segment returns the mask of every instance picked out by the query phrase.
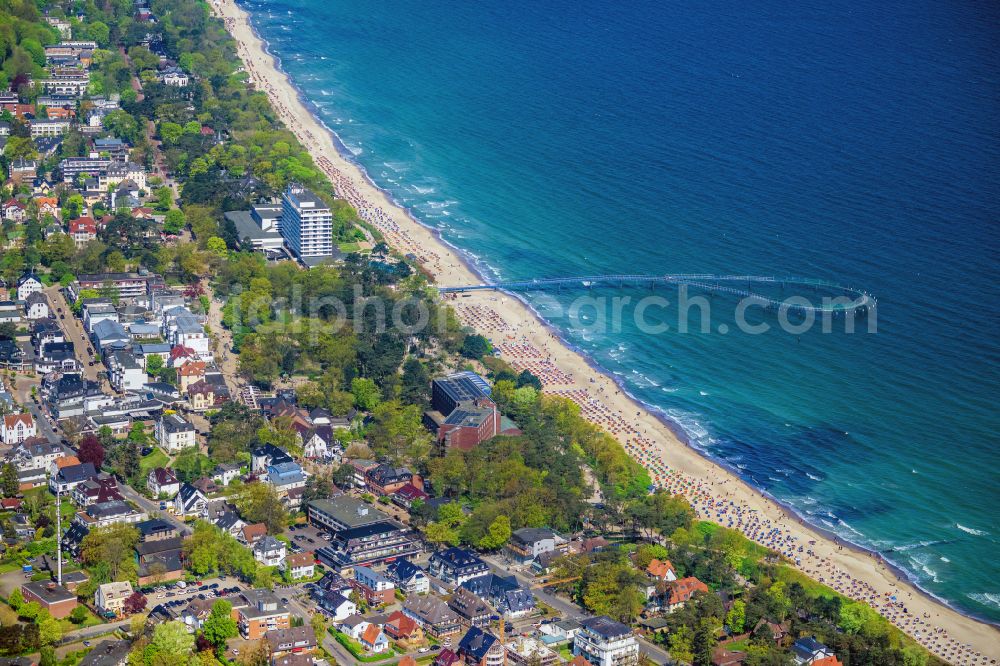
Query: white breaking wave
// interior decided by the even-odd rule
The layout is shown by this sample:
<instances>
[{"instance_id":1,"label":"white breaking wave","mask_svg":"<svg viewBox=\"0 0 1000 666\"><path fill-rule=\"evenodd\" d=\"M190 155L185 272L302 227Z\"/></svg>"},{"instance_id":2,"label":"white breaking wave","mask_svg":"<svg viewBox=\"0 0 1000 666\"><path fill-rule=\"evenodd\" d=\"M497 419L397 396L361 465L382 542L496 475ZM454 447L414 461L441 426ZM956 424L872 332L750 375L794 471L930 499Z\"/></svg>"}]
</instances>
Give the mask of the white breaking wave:
<instances>
[{"instance_id":1,"label":"white breaking wave","mask_svg":"<svg viewBox=\"0 0 1000 666\"><path fill-rule=\"evenodd\" d=\"M956 527L960 530L969 534L977 536L984 536L990 534L983 530L979 530L972 528L966 527L960 524L956 523Z\"/></svg>"},{"instance_id":2,"label":"white breaking wave","mask_svg":"<svg viewBox=\"0 0 1000 666\"><path fill-rule=\"evenodd\" d=\"M983 592L981 593L971 593L967 594L968 597L980 603L998 608L1000 608L1000 593L989 593Z\"/></svg>"}]
</instances>

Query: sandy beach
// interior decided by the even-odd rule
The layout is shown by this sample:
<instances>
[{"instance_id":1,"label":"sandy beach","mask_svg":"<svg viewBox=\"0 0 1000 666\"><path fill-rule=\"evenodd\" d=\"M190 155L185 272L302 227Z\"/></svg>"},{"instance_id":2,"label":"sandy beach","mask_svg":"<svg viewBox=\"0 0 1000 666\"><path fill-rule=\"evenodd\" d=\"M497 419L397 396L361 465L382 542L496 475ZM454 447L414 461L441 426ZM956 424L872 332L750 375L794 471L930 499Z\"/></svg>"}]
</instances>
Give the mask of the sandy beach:
<instances>
[{"instance_id":1,"label":"sandy beach","mask_svg":"<svg viewBox=\"0 0 1000 666\"><path fill-rule=\"evenodd\" d=\"M528 368L542 379L546 391L576 401L586 416L616 436L633 456L645 466L656 484L688 498L702 517L739 530L751 538L788 556L804 573L854 599L863 600L939 656L954 664L989 664L1000 656L1000 629L962 615L917 590L873 555L840 545L804 524L797 518L685 444L663 422L620 390L611 379L590 366L584 358L564 345L523 303L502 293L474 292L466 297L448 298L464 322L490 338L505 359L519 369ZM339 195L352 203L362 217L385 236L387 242L402 253L412 253L440 285L462 285L482 282L452 249L398 207L365 177L360 169L340 155L330 132L310 113L249 24L247 15L231 0L212 0L211 4L237 42L240 55L257 89L265 90L285 123L298 137L332 181Z\"/></svg>"}]
</instances>

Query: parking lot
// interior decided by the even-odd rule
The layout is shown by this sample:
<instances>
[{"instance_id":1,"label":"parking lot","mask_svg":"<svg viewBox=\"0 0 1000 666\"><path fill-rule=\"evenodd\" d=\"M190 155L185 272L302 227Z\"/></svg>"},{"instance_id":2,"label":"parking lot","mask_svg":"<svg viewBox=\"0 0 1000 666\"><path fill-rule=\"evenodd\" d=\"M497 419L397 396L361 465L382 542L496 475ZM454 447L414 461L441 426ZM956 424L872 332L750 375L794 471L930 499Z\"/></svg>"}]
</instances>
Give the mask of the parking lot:
<instances>
[{"instance_id":1,"label":"parking lot","mask_svg":"<svg viewBox=\"0 0 1000 666\"><path fill-rule=\"evenodd\" d=\"M196 598L209 599L240 591L242 589L241 585L236 579L220 577L201 581L201 585L189 583L182 589L178 583L173 583L157 588L153 591L146 593L149 608L161 605L172 607L183 606Z\"/></svg>"},{"instance_id":2,"label":"parking lot","mask_svg":"<svg viewBox=\"0 0 1000 666\"><path fill-rule=\"evenodd\" d=\"M325 532L311 525L298 525L286 530L285 535L289 540L292 545L292 552L314 551L322 547L329 545L329 535Z\"/></svg>"}]
</instances>

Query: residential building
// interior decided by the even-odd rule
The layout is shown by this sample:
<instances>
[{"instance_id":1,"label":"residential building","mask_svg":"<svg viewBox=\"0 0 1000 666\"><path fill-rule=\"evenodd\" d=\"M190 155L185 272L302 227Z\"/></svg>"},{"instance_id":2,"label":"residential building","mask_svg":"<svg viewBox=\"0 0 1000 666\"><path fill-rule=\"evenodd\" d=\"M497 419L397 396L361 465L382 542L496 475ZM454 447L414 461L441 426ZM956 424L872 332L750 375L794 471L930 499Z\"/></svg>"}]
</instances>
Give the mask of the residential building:
<instances>
[{"instance_id":1,"label":"residential building","mask_svg":"<svg viewBox=\"0 0 1000 666\"><path fill-rule=\"evenodd\" d=\"M31 120L30 129L32 138L39 137L44 137L59 136L67 132L72 125L72 120L68 118L53 118L48 118Z\"/></svg>"},{"instance_id":2,"label":"residential building","mask_svg":"<svg viewBox=\"0 0 1000 666\"><path fill-rule=\"evenodd\" d=\"M124 615L124 606L126 599L133 594L133 589L130 581L122 581L118 582L110 582L99 586L94 595L94 602L96 607L104 614L118 616Z\"/></svg>"},{"instance_id":3,"label":"residential building","mask_svg":"<svg viewBox=\"0 0 1000 666\"><path fill-rule=\"evenodd\" d=\"M294 553L286 555L280 566L282 571L287 571L289 579L296 580L313 577L315 573L315 562L313 553L309 552L303 552L301 553Z\"/></svg>"},{"instance_id":4,"label":"residential building","mask_svg":"<svg viewBox=\"0 0 1000 666\"><path fill-rule=\"evenodd\" d=\"M256 448L251 451L251 473L259 476L266 475L268 468L272 466L290 462L294 462L291 456L282 449L271 444L266 444Z\"/></svg>"},{"instance_id":5,"label":"residential building","mask_svg":"<svg viewBox=\"0 0 1000 666\"><path fill-rule=\"evenodd\" d=\"M669 560L661 560L653 558L647 566L646 570L647 574L660 581L667 582L672 582L677 580L673 565Z\"/></svg>"},{"instance_id":6,"label":"residential building","mask_svg":"<svg viewBox=\"0 0 1000 666\"><path fill-rule=\"evenodd\" d=\"M455 652L463 659L467 666L503 666L505 659L505 648L498 638L491 633L476 627L470 627L460 641Z\"/></svg>"},{"instance_id":7,"label":"residential building","mask_svg":"<svg viewBox=\"0 0 1000 666\"><path fill-rule=\"evenodd\" d=\"M535 598L529 589L522 587L514 575L504 576L494 573L487 574L470 579L461 584L461 588L467 589L479 597L485 600L499 612L509 618L517 618L528 614L535 610L536 606Z\"/></svg>"},{"instance_id":8,"label":"residential building","mask_svg":"<svg viewBox=\"0 0 1000 666\"><path fill-rule=\"evenodd\" d=\"M237 479L241 476L241 465L235 464L220 464L216 466L212 473L212 479L219 485L223 487L227 486L233 481Z\"/></svg>"},{"instance_id":9,"label":"residential building","mask_svg":"<svg viewBox=\"0 0 1000 666\"><path fill-rule=\"evenodd\" d=\"M267 529L265 524L260 523L248 524L244 525L237 537L238 541L244 545L252 548L258 541L267 535Z\"/></svg>"},{"instance_id":10,"label":"residential building","mask_svg":"<svg viewBox=\"0 0 1000 666\"><path fill-rule=\"evenodd\" d=\"M184 483L174 500L174 510L177 515L184 517L205 517L207 513L208 501L206 495L200 490L188 483Z\"/></svg>"},{"instance_id":11,"label":"residential building","mask_svg":"<svg viewBox=\"0 0 1000 666\"><path fill-rule=\"evenodd\" d=\"M288 629L290 625L290 615L286 607L272 591L264 589L243 590L233 602L233 609L241 635L248 640L255 641L265 636L267 631L279 629Z\"/></svg>"},{"instance_id":12,"label":"residential building","mask_svg":"<svg viewBox=\"0 0 1000 666\"><path fill-rule=\"evenodd\" d=\"M183 70L178 67L168 67L158 72L157 76L164 85L174 87L186 87L190 82L190 78Z\"/></svg>"},{"instance_id":13,"label":"residential building","mask_svg":"<svg viewBox=\"0 0 1000 666\"><path fill-rule=\"evenodd\" d=\"M29 295L25 302L25 311L27 319L34 321L48 318L50 315L49 305L46 297L42 292L36 292Z\"/></svg>"},{"instance_id":14,"label":"residential building","mask_svg":"<svg viewBox=\"0 0 1000 666\"><path fill-rule=\"evenodd\" d=\"M461 623L456 613L443 601L436 596L428 595L407 598L403 603L402 607L403 613L415 620L423 629L426 633L438 638L442 638L458 634L461 629Z\"/></svg>"},{"instance_id":15,"label":"residential building","mask_svg":"<svg viewBox=\"0 0 1000 666\"><path fill-rule=\"evenodd\" d=\"M173 497L179 493L180 489L180 483L174 472L167 468L157 467L150 471L147 477L147 488L154 497Z\"/></svg>"},{"instance_id":16,"label":"residential building","mask_svg":"<svg viewBox=\"0 0 1000 666\"><path fill-rule=\"evenodd\" d=\"M111 385L119 392L136 391L143 389L144 384L148 381L148 377L130 350L121 349L113 352L107 356Z\"/></svg>"},{"instance_id":17,"label":"residential building","mask_svg":"<svg viewBox=\"0 0 1000 666\"><path fill-rule=\"evenodd\" d=\"M379 653L384 652L390 649L389 639L378 624L370 623L361 634L357 638L358 642L367 652L374 653Z\"/></svg>"},{"instance_id":18,"label":"residential building","mask_svg":"<svg viewBox=\"0 0 1000 666\"><path fill-rule=\"evenodd\" d=\"M283 196L280 232L289 248L296 257L308 265L318 259L330 258L334 257L333 236L333 220L331 210L315 193L293 184L287 188Z\"/></svg>"},{"instance_id":19,"label":"residential building","mask_svg":"<svg viewBox=\"0 0 1000 666\"><path fill-rule=\"evenodd\" d=\"M815 637L803 637L798 639L793 643L791 648L792 654L795 664L800 666L805 665L812 665L822 660L831 657L836 658L835 652L815 639Z\"/></svg>"},{"instance_id":20,"label":"residential building","mask_svg":"<svg viewBox=\"0 0 1000 666\"><path fill-rule=\"evenodd\" d=\"M490 572L486 563L469 550L458 547L449 547L431 555L428 566L428 571L430 575L453 587L458 587L467 581Z\"/></svg>"},{"instance_id":21,"label":"residential building","mask_svg":"<svg viewBox=\"0 0 1000 666\"><path fill-rule=\"evenodd\" d=\"M303 488L306 484L306 477L298 463L292 462L286 462L268 466L266 478L267 482L272 485L279 494L286 494L290 491L299 488Z\"/></svg>"},{"instance_id":22,"label":"residential building","mask_svg":"<svg viewBox=\"0 0 1000 666\"><path fill-rule=\"evenodd\" d=\"M418 623L412 618L408 616L400 610L396 610L390 615L383 626L383 629L389 637L395 640L407 641L412 644L417 643L422 643L424 639L424 634L422 629Z\"/></svg>"},{"instance_id":23,"label":"residential building","mask_svg":"<svg viewBox=\"0 0 1000 666\"><path fill-rule=\"evenodd\" d=\"M41 292L44 286L40 278L34 272L26 272L19 277L16 284L17 300L22 301L26 301L29 295L36 292Z\"/></svg>"},{"instance_id":24,"label":"residential building","mask_svg":"<svg viewBox=\"0 0 1000 666\"><path fill-rule=\"evenodd\" d=\"M131 641L127 640L112 640L108 639L100 642L89 652L83 657L78 666L125 666L128 662L128 657L132 647Z\"/></svg>"},{"instance_id":25,"label":"residential building","mask_svg":"<svg viewBox=\"0 0 1000 666\"><path fill-rule=\"evenodd\" d=\"M157 422L155 430L155 437L160 446L168 453L172 454L189 447L196 446L196 431L194 426L177 413L163 415Z\"/></svg>"},{"instance_id":26,"label":"residential building","mask_svg":"<svg viewBox=\"0 0 1000 666\"><path fill-rule=\"evenodd\" d=\"M94 345L100 352L105 353L114 349L123 349L128 346L131 340L125 328L117 321L109 319L105 319L96 323L93 327L91 334L91 338Z\"/></svg>"},{"instance_id":27,"label":"residential building","mask_svg":"<svg viewBox=\"0 0 1000 666\"><path fill-rule=\"evenodd\" d=\"M429 589L429 579L427 575L421 568L405 558L400 558L389 563L385 574L405 595L427 593Z\"/></svg>"},{"instance_id":28,"label":"residential building","mask_svg":"<svg viewBox=\"0 0 1000 666\"><path fill-rule=\"evenodd\" d=\"M2 440L4 444L11 445L18 445L30 438L35 437L37 432L34 418L28 413L4 415L2 423Z\"/></svg>"},{"instance_id":29,"label":"residential building","mask_svg":"<svg viewBox=\"0 0 1000 666\"><path fill-rule=\"evenodd\" d=\"M76 594L59 585L52 581L25 582L21 587L22 595L26 603L36 602L54 618L61 619L68 617L74 608L78 605Z\"/></svg>"},{"instance_id":30,"label":"residential building","mask_svg":"<svg viewBox=\"0 0 1000 666\"><path fill-rule=\"evenodd\" d=\"M148 296L151 291L151 287L157 284L163 285L163 280L161 276L152 274L124 273L99 273L95 274L78 274L76 283L79 289L113 290L121 300L130 300Z\"/></svg>"},{"instance_id":31,"label":"residential building","mask_svg":"<svg viewBox=\"0 0 1000 666\"><path fill-rule=\"evenodd\" d=\"M485 627L489 625L491 618L494 614L494 610L482 599L466 588L459 587L448 601L448 605L459 617L463 625L467 627Z\"/></svg>"},{"instance_id":32,"label":"residential building","mask_svg":"<svg viewBox=\"0 0 1000 666\"><path fill-rule=\"evenodd\" d=\"M548 648L542 641L532 637L522 635L514 637L506 643L507 659L508 666L553 666L561 662L556 652Z\"/></svg>"},{"instance_id":33,"label":"residential building","mask_svg":"<svg viewBox=\"0 0 1000 666\"><path fill-rule=\"evenodd\" d=\"M136 527L139 532L141 542L163 541L177 537L179 534L176 526L172 523L162 519L157 518L137 523Z\"/></svg>"},{"instance_id":34,"label":"residential building","mask_svg":"<svg viewBox=\"0 0 1000 666\"><path fill-rule=\"evenodd\" d=\"M581 627L574 639L573 653L586 659L594 666L635 666L639 660L639 644L629 627L606 616L598 616L581 621Z\"/></svg>"},{"instance_id":35,"label":"residential building","mask_svg":"<svg viewBox=\"0 0 1000 666\"><path fill-rule=\"evenodd\" d=\"M669 612L682 607L696 592L708 592L708 586L695 577L687 577L676 580L670 583L665 596L665 606Z\"/></svg>"},{"instance_id":36,"label":"residential building","mask_svg":"<svg viewBox=\"0 0 1000 666\"><path fill-rule=\"evenodd\" d=\"M516 561L523 564L531 561L543 554L560 550L565 550L566 540L553 531L547 528L522 528L513 532L505 549L507 554Z\"/></svg>"},{"instance_id":37,"label":"residential building","mask_svg":"<svg viewBox=\"0 0 1000 666\"><path fill-rule=\"evenodd\" d=\"M354 566L354 577L351 582L352 586L369 605L374 606L393 603L395 596L395 585L390 579L366 566Z\"/></svg>"},{"instance_id":38,"label":"residential building","mask_svg":"<svg viewBox=\"0 0 1000 666\"><path fill-rule=\"evenodd\" d=\"M35 439L31 441L24 441L7 455L8 460L13 463L18 470L44 468L48 469L56 459L67 455L67 451L60 445L40 439Z\"/></svg>"},{"instance_id":39,"label":"residential building","mask_svg":"<svg viewBox=\"0 0 1000 666\"><path fill-rule=\"evenodd\" d=\"M149 517L145 512L138 510L126 501L118 500L114 500L105 502L92 504L83 511L78 512L73 521L86 525L90 529L97 527L106 527L113 524L124 523L128 524L137 523L145 520Z\"/></svg>"},{"instance_id":40,"label":"residential building","mask_svg":"<svg viewBox=\"0 0 1000 666\"><path fill-rule=\"evenodd\" d=\"M139 585L145 585L181 579L184 573L182 561L182 539L179 535L173 537L143 541L136 546L136 551L139 559L138 578Z\"/></svg>"},{"instance_id":41,"label":"residential building","mask_svg":"<svg viewBox=\"0 0 1000 666\"><path fill-rule=\"evenodd\" d=\"M253 553L256 560L266 566L280 566L284 561L287 554L287 548L284 543L271 536L266 536L256 542L253 548Z\"/></svg>"},{"instance_id":42,"label":"residential building","mask_svg":"<svg viewBox=\"0 0 1000 666\"><path fill-rule=\"evenodd\" d=\"M290 653L296 653L315 650L318 644L314 629L308 624L301 626L266 631L265 638L269 644L272 658L283 656Z\"/></svg>"},{"instance_id":43,"label":"residential building","mask_svg":"<svg viewBox=\"0 0 1000 666\"><path fill-rule=\"evenodd\" d=\"M335 567L365 565L372 565L396 558L411 556L418 552L419 548L410 530L398 523L388 520L340 531L333 534L330 546L321 548L316 551L317 559Z\"/></svg>"},{"instance_id":44,"label":"residential building","mask_svg":"<svg viewBox=\"0 0 1000 666\"><path fill-rule=\"evenodd\" d=\"M366 484L369 490L374 494L387 497L415 480L415 485L422 486L422 482L405 467L395 467L385 464L381 464L366 473Z\"/></svg>"},{"instance_id":45,"label":"residential building","mask_svg":"<svg viewBox=\"0 0 1000 666\"><path fill-rule=\"evenodd\" d=\"M85 480L76 486L72 491L73 501L79 506L85 508L95 504L116 501L122 501L126 500L121 492L115 477L105 473L99 473L95 476Z\"/></svg>"},{"instance_id":46,"label":"residential building","mask_svg":"<svg viewBox=\"0 0 1000 666\"><path fill-rule=\"evenodd\" d=\"M76 457L70 456L55 460L52 464L52 470L50 470L49 486L54 495L57 491L64 493L72 491L76 486L90 478L97 476L97 471L92 463L80 463Z\"/></svg>"}]
</instances>

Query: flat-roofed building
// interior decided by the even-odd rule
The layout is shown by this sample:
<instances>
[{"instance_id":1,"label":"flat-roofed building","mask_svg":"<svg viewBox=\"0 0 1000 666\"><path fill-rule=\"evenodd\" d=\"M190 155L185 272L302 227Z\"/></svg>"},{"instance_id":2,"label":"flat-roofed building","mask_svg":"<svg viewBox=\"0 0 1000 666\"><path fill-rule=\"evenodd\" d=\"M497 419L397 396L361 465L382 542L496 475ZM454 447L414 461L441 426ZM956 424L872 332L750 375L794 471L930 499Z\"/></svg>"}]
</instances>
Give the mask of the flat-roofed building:
<instances>
[{"instance_id":1,"label":"flat-roofed building","mask_svg":"<svg viewBox=\"0 0 1000 666\"><path fill-rule=\"evenodd\" d=\"M61 619L68 617L74 608L78 605L76 594L59 585L52 581L27 582L20 587L25 602L36 602L54 618Z\"/></svg>"},{"instance_id":2,"label":"flat-roofed building","mask_svg":"<svg viewBox=\"0 0 1000 666\"><path fill-rule=\"evenodd\" d=\"M328 205L314 193L300 186L290 185L284 193L280 227L282 236L295 256L308 265L312 263L311 259L334 258L332 211Z\"/></svg>"}]
</instances>

